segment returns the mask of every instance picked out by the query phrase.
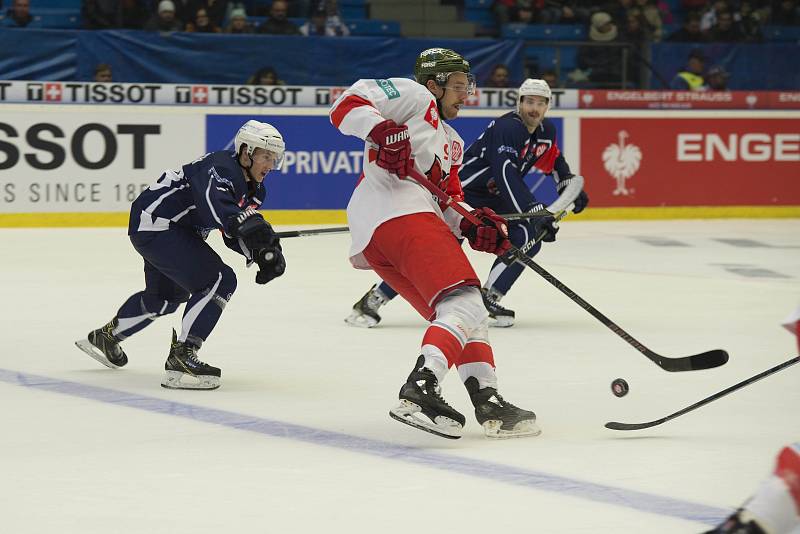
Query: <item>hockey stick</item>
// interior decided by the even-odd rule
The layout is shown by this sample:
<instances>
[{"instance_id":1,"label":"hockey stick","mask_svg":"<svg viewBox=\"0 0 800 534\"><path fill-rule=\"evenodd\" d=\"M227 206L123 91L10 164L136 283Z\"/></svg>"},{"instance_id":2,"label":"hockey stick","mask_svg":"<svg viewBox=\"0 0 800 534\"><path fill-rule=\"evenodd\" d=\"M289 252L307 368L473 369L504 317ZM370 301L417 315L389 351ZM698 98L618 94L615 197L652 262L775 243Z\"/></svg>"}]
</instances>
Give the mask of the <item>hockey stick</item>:
<instances>
[{"instance_id":1,"label":"hockey stick","mask_svg":"<svg viewBox=\"0 0 800 534\"><path fill-rule=\"evenodd\" d=\"M556 200L542 210L534 212L528 212L504 214L499 215L509 221L511 221L553 215L558 215L574 208L574 202L583 190L584 182L584 177L580 175L576 175L569 178L570 181Z\"/></svg>"},{"instance_id":2,"label":"hockey stick","mask_svg":"<svg viewBox=\"0 0 800 534\"><path fill-rule=\"evenodd\" d=\"M800 355L747 379L676 412L663 418L644 423L631 423L609 422L605 424L606 428L625 431L630 430L639 430L659 425L692 411L727 395L735 391L758 381L793 365L800 362Z\"/></svg>"},{"instance_id":3,"label":"hockey stick","mask_svg":"<svg viewBox=\"0 0 800 534\"><path fill-rule=\"evenodd\" d=\"M673 372L707 369L720 366L728 362L728 355L726 351L717 349L689 356L675 358L665 357L654 352L638 341L594 307L583 299L517 248L512 246L507 255L529 267L586 311L653 362L666 371ZM433 184L423 175L415 169L411 169L411 177L435 196L446 206L453 209L474 224L479 225L483 224L478 218L452 199L449 195Z\"/></svg>"},{"instance_id":4,"label":"hockey stick","mask_svg":"<svg viewBox=\"0 0 800 534\"><path fill-rule=\"evenodd\" d=\"M317 229L311 229L277 232L275 235L280 238L288 238L312 236L324 234L346 233L349 232L349 227L337 227Z\"/></svg>"},{"instance_id":5,"label":"hockey stick","mask_svg":"<svg viewBox=\"0 0 800 534\"><path fill-rule=\"evenodd\" d=\"M578 174L570 178L570 182L555 201L545 208L546 211L507 214L499 215L507 220L517 220L544 216L549 215L560 215L557 220L563 217L562 213L572 208L572 204L581 192L584 184L584 178ZM311 229L292 231L276 232L278 238L288 238L314 236L324 234L349 233L349 226L318 229Z\"/></svg>"}]
</instances>

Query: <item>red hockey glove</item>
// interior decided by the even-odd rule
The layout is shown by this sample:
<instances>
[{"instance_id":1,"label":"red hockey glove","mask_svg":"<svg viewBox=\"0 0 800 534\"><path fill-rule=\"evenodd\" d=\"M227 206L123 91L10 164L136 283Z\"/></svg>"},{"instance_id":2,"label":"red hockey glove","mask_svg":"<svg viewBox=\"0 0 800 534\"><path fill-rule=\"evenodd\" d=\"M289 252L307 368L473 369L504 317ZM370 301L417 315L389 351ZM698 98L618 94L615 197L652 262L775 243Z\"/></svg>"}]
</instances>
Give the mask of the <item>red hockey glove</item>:
<instances>
[{"instance_id":1,"label":"red hockey glove","mask_svg":"<svg viewBox=\"0 0 800 534\"><path fill-rule=\"evenodd\" d=\"M411 157L411 146L408 128L404 125L398 125L392 120L385 120L374 127L369 134L369 138L378 146L377 158L375 163L380 167L402 178L408 175L414 163Z\"/></svg>"},{"instance_id":2,"label":"red hockey glove","mask_svg":"<svg viewBox=\"0 0 800 534\"><path fill-rule=\"evenodd\" d=\"M460 227L461 233L469 242L471 247L475 250L494 253L499 256L504 254L509 251L511 244L508 237L507 221L502 217L496 214L492 209L483 207L474 210L470 213L482 221L482 224L476 225L469 221L466 217L461 220Z\"/></svg>"}]
</instances>

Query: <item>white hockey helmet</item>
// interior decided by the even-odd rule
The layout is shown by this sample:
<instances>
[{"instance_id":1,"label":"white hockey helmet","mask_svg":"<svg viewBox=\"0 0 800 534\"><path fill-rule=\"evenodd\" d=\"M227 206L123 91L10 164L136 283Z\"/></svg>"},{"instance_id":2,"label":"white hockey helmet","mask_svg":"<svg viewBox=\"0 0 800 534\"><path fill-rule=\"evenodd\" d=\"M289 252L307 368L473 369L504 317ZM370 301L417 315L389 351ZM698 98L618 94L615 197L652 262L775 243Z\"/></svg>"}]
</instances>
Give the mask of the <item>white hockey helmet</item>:
<instances>
[{"instance_id":1,"label":"white hockey helmet","mask_svg":"<svg viewBox=\"0 0 800 534\"><path fill-rule=\"evenodd\" d=\"M551 101L552 95L551 89L546 81L542 79L536 79L528 78L523 82L518 91L518 102L521 101L524 96L540 96L546 99L549 107Z\"/></svg>"},{"instance_id":2,"label":"white hockey helmet","mask_svg":"<svg viewBox=\"0 0 800 534\"><path fill-rule=\"evenodd\" d=\"M241 154L241 147L246 145L246 153L251 157L256 148L262 148L275 154L275 169L280 170L283 159L285 148L285 144L282 136L278 130L273 126L267 123L254 120L248 120L238 131L234 140L234 146L237 154Z\"/></svg>"}]
</instances>

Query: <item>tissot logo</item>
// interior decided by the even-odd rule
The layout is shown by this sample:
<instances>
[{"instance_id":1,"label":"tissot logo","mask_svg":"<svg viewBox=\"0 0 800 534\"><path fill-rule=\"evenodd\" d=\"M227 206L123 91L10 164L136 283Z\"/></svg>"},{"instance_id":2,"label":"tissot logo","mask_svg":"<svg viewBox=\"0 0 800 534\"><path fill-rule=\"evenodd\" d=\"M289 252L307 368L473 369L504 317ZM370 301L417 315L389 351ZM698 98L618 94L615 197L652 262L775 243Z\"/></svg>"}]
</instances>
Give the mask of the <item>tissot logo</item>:
<instances>
[{"instance_id":1,"label":"tissot logo","mask_svg":"<svg viewBox=\"0 0 800 534\"><path fill-rule=\"evenodd\" d=\"M209 92L207 86L192 86L192 104L208 104Z\"/></svg>"},{"instance_id":2,"label":"tissot logo","mask_svg":"<svg viewBox=\"0 0 800 534\"><path fill-rule=\"evenodd\" d=\"M27 83L27 101L39 101L43 100L44 88L43 83Z\"/></svg>"},{"instance_id":3,"label":"tissot logo","mask_svg":"<svg viewBox=\"0 0 800 534\"><path fill-rule=\"evenodd\" d=\"M45 83L44 90L44 96L46 101L52 101L57 102L62 100L62 83Z\"/></svg>"},{"instance_id":4,"label":"tissot logo","mask_svg":"<svg viewBox=\"0 0 800 534\"><path fill-rule=\"evenodd\" d=\"M175 86L175 99L176 103L181 104L186 104L191 102L191 86Z\"/></svg>"}]
</instances>

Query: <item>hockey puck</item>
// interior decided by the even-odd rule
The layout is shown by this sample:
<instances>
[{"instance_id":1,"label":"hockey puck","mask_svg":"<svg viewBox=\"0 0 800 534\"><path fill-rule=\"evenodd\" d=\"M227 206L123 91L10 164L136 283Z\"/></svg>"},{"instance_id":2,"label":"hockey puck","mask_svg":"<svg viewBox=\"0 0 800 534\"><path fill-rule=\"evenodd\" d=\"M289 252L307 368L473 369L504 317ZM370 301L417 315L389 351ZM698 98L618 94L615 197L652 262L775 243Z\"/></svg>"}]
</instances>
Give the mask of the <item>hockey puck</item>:
<instances>
[{"instance_id":1,"label":"hockey puck","mask_svg":"<svg viewBox=\"0 0 800 534\"><path fill-rule=\"evenodd\" d=\"M617 397L622 397L626 395L629 391L629 385L623 378L618 378L612 381L611 386L612 393Z\"/></svg>"}]
</instances>

